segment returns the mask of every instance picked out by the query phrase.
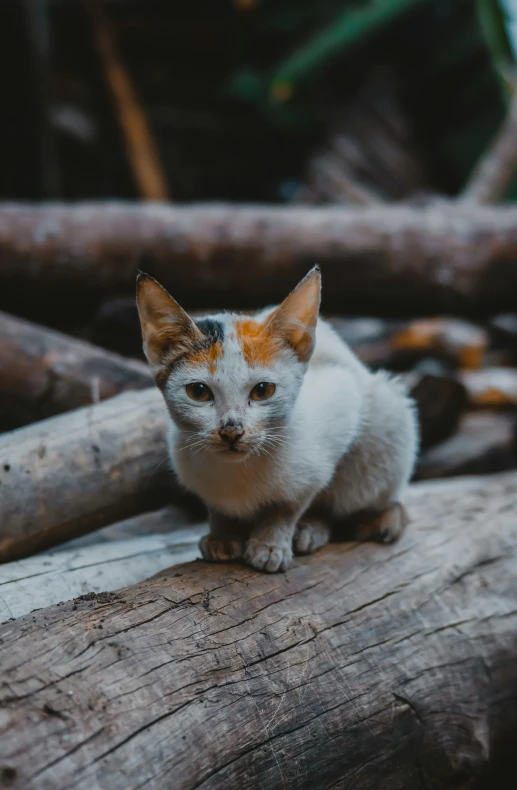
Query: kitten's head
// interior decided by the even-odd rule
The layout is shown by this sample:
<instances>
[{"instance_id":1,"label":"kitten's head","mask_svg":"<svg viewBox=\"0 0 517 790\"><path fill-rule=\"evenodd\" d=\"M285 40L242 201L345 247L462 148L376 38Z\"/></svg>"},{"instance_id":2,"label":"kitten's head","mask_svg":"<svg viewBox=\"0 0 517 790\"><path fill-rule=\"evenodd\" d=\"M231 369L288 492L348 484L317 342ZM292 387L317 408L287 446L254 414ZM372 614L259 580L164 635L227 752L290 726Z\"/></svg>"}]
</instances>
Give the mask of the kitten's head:
<instances>
[{"instance_id":1,"label":"kitten's head","mask_svg":"<svg viewBox=\"0 0 517 790\"><path fill-rule=\"evenodd\" d=\"M139 275L137 283L137 301L142 330L144 351L158 386L162 391L172 418L178 427L186 432L185 448L193 452L216 452L230 460L239 460L250 454L268 452L282 440L279 428L289 420L313 349L320 301L321 277L316 266L299 284L280 306L255 317L232 314L222 314L194 321L157 281L144 274Z\"/></svg>"}]
</instances>

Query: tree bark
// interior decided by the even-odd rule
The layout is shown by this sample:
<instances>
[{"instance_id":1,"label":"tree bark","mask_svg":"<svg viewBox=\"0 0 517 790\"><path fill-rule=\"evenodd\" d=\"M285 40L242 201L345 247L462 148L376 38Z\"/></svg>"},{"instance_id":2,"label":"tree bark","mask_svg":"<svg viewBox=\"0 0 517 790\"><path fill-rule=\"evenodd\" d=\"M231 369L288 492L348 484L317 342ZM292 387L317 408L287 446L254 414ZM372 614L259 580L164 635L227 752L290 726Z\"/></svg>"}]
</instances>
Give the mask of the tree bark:
<instances>
[{"instance_id":1,"label":"tree bark","mask_svg":"<svg viewBox=\"0 0 517 790\"><path fill-rule=\"evenodd\" d=\"M27 322L0 312L0 410L2 427L16 427L83 406L91 405L126 390L141 389L152 385L152 378L146 365L136 360L130 360L42 326Z\"/></svg>"},{"instance_id":2,"label":"tree bark","mask_svg":"<svg viewBox=\"0 0 517 790\"><path fill-rule=\"evenodd\" d=\"M136 393L124 393L94 407L87 407L25 427L0 436L0 561L13 560L121 519L158 507L171 495L166 446L167 419L165 406L161 395L156 388Z\"/></svg>"},{"instance_id":3,"label":"tree bark","mask_svg":"<svg viewBox=\"0 0 517 790\"><path fill-rule=\"evenodd\" d=\"M0 207L0 281L5 299L28 299L27 284L44 289L37 298L47 309L73 310L86 299L133 287L138 267L155 276L187 305L258 306L282 298L316 262L323 268L325 309L338 309L341 313L397 315L401 313L491 311L512 309L517 288L517 208L468 207L444 202L421 208L398 205L362 209L211 205L183 206L100 204L36 206L9 204Z\"/></svg>"},{"instance_id":4,"label":"tree bark","mask_svg":"<svg viewBox=\"0 0 517 790\"><path fill-rule=\"evenodd\" d=\"M299 561L285 574L263 575L243 566L196 563L176 567L151 580L113 594L92 595L6 623L1 629L0 660L3 681L0 750L4 784L41 790L129 790L173 787L177 790L227 790L231 788L277 788L297 790L434 788L476 788L503 756L506 736L511 758L517 715L517 573L517 474L415 487L407 497L413 524L398 545L336 544ZM513 773L492 786L505 790L515 787Z\"/></svg>"},{"instance_id":5,"label":"tree bark","mask_svg":"<svg viewBox=\"0 0 517 790\"><path fill-rule=\"evenodd\" d=\"M26 614L36 608L45 607L88 592L112 591L118 588L139 582L173 564L189 562L200 556L199 540L208 530L208 523L195 523L188 513L178 508L165 507L157 511L143 514L66 543L54 550L3 565L1 569L0 622Z\"/></svg>"}]
</instances>

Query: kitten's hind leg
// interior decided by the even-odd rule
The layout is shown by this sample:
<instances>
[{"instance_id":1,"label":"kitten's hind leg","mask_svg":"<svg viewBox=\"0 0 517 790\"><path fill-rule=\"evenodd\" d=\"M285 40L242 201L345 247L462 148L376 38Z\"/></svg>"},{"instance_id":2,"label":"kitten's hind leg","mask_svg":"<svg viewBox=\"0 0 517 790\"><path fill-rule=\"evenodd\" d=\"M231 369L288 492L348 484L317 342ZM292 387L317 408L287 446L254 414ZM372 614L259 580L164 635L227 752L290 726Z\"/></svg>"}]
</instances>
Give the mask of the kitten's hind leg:
<instances>
[{"instance_id":1,"label":"kitten's hind leg","mask_svg":"<svg viewBox=\"0 0 517 790\"><path fill-rule=\"evenodd\" d=\"M407 510L401 503L395 502L382 511L363 511L351 517L349 524L351 540L364 541L373 541L381 543L392 543L400 538L409 522Z\"/></svg>"},{"instance_id":2,"label":"kitten's hind leg","mask_svg":"<svg viewBox=\"0 0 517 790\"><path fill-rule=\"evenodd\" d=\"M308 516L307 518L303 518L298 524L296 528L293 540L293 549L295 554L300 555L312 553L329 542L331 535L331 531L329 525L322 520Z\"/></svg>"},{"instance_id":3,"label":"kitten's hind leg","mask_svg":"<svg viewBox=\"0 0 517 790\"><path fill-rule=\"evenodd\" d=\"M200 541L199 547L204 560L211 561L221 562L241 559L243 554L246 531L241 528L239 522L235 519L229 518L210 509L209 513L210 529L210 533L202 537Z\"/></svg>"}]
</instances>

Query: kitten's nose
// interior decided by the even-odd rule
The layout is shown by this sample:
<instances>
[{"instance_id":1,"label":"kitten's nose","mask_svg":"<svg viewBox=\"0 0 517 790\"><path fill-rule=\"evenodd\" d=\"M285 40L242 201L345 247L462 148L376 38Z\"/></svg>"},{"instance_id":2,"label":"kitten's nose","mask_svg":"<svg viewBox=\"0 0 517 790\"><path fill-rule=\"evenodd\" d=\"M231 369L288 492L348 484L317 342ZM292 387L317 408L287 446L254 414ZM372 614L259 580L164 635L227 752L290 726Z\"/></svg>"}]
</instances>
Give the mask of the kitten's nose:
<instances>
[{"instance_id":1,"label":"kitten's nose","mask_svg":"<svg viewBox=\"0 0 517 790\"><path fill-rule=\"evenodd\" d=\"M243 426L241 422L237 422L231 418L224 423L219 432L219 434L222 440L232 445L236 444L244 434Z\"/></svg>"}]
</instances>

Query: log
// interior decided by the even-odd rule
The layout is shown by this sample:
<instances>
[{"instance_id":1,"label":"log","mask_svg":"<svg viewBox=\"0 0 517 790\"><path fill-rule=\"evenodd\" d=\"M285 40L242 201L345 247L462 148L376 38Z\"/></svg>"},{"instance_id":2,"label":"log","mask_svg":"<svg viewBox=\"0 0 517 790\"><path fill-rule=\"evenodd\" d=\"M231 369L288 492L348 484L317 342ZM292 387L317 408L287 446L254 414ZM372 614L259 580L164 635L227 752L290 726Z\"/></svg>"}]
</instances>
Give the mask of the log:
<instances>
[{"instance_id":1,"label":"log","mask_svg":"<svg viewBox=\"0 0 517 790\"><path fill-rule=\"evenodd\" d=\"M127 390L143 389L152 385L152 378L146 365L136 360L130 360L71 337L8 315L0 312L0 410L2 426L12 428L80 407L93 404Z\"/></svg>"},{"instance_id":2,"label":"log","mask_svg":"<svg viewBox=\"0 0 517 790\"><path fill-rule=\"evenodd\" d=\"M120 204L46 205L5 204L0 207L0 289L3 299L28 301L27 282L38 289L38 303L48 309L73 310L90 299L125 289L133 290L138 267L157 277L184 305L260 306L283 297L315 262L324 269L324 309L337 309L340 313L390 315L447 312L493 312L513 309L517 282L517 207L462 206L443 202L424 207L398 205L352 209L337 207L288 207L213 205L176 206Z\"/></svg>"},{"instance_id":3,"label":"log","mask_svg":"<svg viewBox=\"0 0 517 790\"><path fill-rule=\"evenodd\" d=\"M264 575L239 565L198 563L178 566L147 582L113 593L86 596L27 616L0 627L1 705L0 754L4 785L47 790L125 790L172 787L176 790L219 790L266 787L299 790L429 788L474 788L514 752L517 685L517 474L418 486L407 496L413 524L399 543L389 547L370 544L336 544L300 560L286 574ZM493 786L506 790L515 787L512 772Z\"/></svg>"},{"instance_id":4,"label":"log","mask_svg":"<svg viewBox=\"0 0 517 790\"><path fill-rule=\"evenodd\" d=\"M461 420L457 432L449 438L424 452L418 462L415 479L421 480L456 476L470 474L483 474L504 471L517 468L517 417L513 414L481 411L464 415Z\"/></svg>"},{"instance_id":5,"label":"log","mask_svg":"<svg viewBox=\"0 0 517 790\"><path fill-rule=\"evenodd\" d=\"M143 580L174 564L188 562L200 556L198 543L209 527L204 523L192 523L187 513L177 508L167 507L155 512L146 513L69 542L52 551L7 564L2 567L0 586L0 622L26 614L37 608L45 607L91 592L111 591Z\"/></svg>"},{"instance_id":6,"label":"log","mask_svg":"<svg viewBox=\"0 0 517 790\"><path fill-rule=\"evenodd\" d=\"M471 407L476 408L500 408L517 407L517 369L508 367L493 367L475 371L462 371L457 374L459 379L466 389Z\"/></svg>"},{"instance_id":7,"label":"log","mask_svg":"<svg viewBox=\"0 0 517 790\"><path fill-rule=\"evenodd\" d=\"M125 393L92 407L87 407L22 428L0 436L0 561L14 560L122 519L161 506L171 496L170 475L168 468L166 442L167 421L165 405L159 390L152 388L138 392Z\"/></svg>"},{"instance_id":8,"label":"log","mask_svg":"<svg viewBox=\"0 0 517 790\"><path fill-rule=\"evenodd\" d=\"M404 352L408 355L412 352L418 358L424 355L435 356L446 360L458 367L470 370L477 370L481 367L488 348L489 339L486 330L466 321L449 317L439 317L412 321L392 335L391 342L394 351Z\"/></svg>"}]
</instances>

